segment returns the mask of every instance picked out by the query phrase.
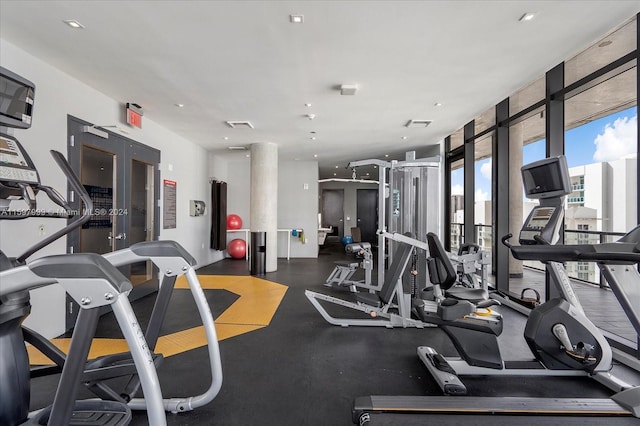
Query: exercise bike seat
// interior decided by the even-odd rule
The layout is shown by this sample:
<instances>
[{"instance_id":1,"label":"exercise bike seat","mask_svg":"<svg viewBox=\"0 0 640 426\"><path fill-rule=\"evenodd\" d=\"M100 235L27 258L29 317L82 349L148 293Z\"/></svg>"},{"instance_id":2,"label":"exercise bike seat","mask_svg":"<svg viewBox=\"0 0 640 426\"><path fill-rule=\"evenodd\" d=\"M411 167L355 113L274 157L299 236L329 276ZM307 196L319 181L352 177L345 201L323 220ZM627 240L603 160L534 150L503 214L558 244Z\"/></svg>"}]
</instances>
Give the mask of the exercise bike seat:
<instances>
[{"instance_id":1,"label":"exercise bike seat","mask_svg":"<svg viewBox=\"0 0 640 426\"><path fill-rule=\"evenodd\" d=\"M480 288L477 289L473 288L461 287L455 286L445 290L445 296L476 303L483 302L489 300L489 295L488 290Z\"/></svg>"}]
</instances>

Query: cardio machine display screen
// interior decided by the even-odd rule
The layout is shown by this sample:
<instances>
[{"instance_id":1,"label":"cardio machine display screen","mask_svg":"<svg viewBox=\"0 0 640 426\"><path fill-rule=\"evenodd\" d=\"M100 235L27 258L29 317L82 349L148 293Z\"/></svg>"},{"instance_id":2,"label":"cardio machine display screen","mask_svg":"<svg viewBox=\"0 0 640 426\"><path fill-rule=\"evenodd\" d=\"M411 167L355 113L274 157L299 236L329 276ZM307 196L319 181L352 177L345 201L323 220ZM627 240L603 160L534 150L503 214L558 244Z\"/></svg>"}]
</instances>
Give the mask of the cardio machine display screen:
<instances>
[{"instance_id":1,"label":"cardio machine display screen","mask_svg":"<svg viewBox=\"0 0 640 426\"><path fill-rule=\"evenodd\" d=\"M28 158L23 151L19 143L15 140L5 135L0 135L0 189L4 185L8 185L12 186L17 182L21 182L31 184L39 184L39 177L37 172ZM6 194L0 191L0 198L6 198Z\"/></svg>"},{"instance_id":2,"label":"cardio machine display screen","mask_svg":"<svg viewBox=\"0 0 640 426\"><path fill-rule=\"evenodd\" d=\"M16 142L10 139L0 136L0 165L4 166L7 165L20 166L24 167L28 165L27 164L23 155Z\"/></svg>"},{"instance_id":3,"label":"cardio machine display screen","mask_svg":"<svg viewBox=\"0 0 640 426\"><path fill-rule=\"evenodd\" d=\"M24 124L16 127L29 127L31 124L34 95L32 88L12 79L0 73L0 115Z\"/></svg>"},{"instance_id":4,"label":"cardio machine display screen","mask_svg":"<svg viewBox=\"0 0 640 426\"><path fill-rule=\"evenodd\" d=\"M540 230L545 228L552 216L556 208L554 207L537 207L531 216L527 224L527 228Z\"/></svg>"}]
</instances>

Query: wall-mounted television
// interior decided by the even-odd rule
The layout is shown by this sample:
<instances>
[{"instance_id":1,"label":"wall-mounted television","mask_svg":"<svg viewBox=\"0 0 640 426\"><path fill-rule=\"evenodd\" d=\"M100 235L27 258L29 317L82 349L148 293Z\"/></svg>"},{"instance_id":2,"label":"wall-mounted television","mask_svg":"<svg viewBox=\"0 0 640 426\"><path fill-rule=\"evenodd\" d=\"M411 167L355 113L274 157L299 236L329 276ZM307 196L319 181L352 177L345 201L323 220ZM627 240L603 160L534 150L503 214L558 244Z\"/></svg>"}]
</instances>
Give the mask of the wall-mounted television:
<instances>
[{"instance_id":1,"label":"wall-mounted television","mask_svg":"<svg viewBox=\"0 0 640 426\"><path fill-rule=\"evenodd\" d=\"M540 160L526 165L521 168L523 183L526 197L532 199L539 199L560 197L571 193L572 191L568 168L565 156L561 155Z\"/></svg>"},{"instance_id":2,"label":"wall-mounted television","mask_svg":"<svg viewBox=\"0 0 640 426\"><path fill-rule=\"evenodd\" d=\"M34 101L35 85L28 80L10 71L3 67L0 67L0 126L25 129L31 127Z\"/></svg>"}]
</instances>

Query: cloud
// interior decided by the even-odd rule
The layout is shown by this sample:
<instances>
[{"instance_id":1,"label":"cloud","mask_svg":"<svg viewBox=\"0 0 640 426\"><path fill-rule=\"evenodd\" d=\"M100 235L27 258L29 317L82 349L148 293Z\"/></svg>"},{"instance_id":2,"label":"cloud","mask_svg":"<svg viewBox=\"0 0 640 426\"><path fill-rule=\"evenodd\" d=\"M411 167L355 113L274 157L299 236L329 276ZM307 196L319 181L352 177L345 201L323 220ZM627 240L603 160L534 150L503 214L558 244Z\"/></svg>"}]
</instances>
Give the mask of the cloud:
<instances>
[{"instance_id":1,"label":"cloud","mask_svg":"<svg viewBox=\"0 0 640 426\"><path fill-rule=\"evenodd\" d=\"M489 193L479 188L478 188L475 193L475 202L489 200Z\"/></svg>"},{"instance_id":2,"label":"cloud","mask_svg":"<svg viewBox=\"0 0 640 426\"><path fill-rule=\"evenodd\" d=\"M632 117L621 117L615 120L613 124L607 123L602 133L598 134L594 141L596 148L593 158L596 162L613 161L637 152L637 114Z\"/></svg>"},{"instance_id":3,"label":"cloud","mask_svg":"<svg viewBox=\"0 0 640 426\"><path fill-rule=\"evenodd\" d=\"M464 189L462 185L458 184L454 185L453 185L451 189L451 195L463 195L464 193Z\"/></svg>"},{"instance_id":4,"label":"cloud","mask_svg":"<svg viewBox=\"0 0 640 426\"><path fill-rule=\"evenodd\" d=\"M491 180L492 176L492 161L490 158L489 160L482 164L480 170L481 175L487 180Z\"/></svg>"}]
</instances>

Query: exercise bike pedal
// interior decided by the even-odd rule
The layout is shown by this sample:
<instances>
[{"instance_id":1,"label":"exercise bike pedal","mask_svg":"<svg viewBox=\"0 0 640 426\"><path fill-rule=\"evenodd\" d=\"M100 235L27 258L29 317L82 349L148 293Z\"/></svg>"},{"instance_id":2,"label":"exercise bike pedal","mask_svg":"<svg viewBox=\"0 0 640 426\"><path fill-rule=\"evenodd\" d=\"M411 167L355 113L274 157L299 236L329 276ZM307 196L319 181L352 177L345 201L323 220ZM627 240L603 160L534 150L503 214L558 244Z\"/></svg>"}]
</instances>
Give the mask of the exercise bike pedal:
<instances>
[{"instance_id":1,"label":"exercise bike pedal","mask_svg":"<svg viewBox=\"0 0 640 426\"><path fill-rule=\"evenodd\" d=\"M467 390L465 386L458 377L456 372L446 360L443 356L438 353L432 348L424 346L420 346L417 351L419 357L423 362L444 393L447 395L458 396L467 394Z\"/></svg>"},{"instance_id":2,"label":"exercise bike pedal","mask_svg":"<svg viewBox=\"0 0 640 426\"><path fill-rule=\"evenodd\" d=\"M436 354L429 353L427 355L433 364L438 370L455 375L456 373L455 371L441 354L436 353Z\"/></svg>"}]
</instances>

